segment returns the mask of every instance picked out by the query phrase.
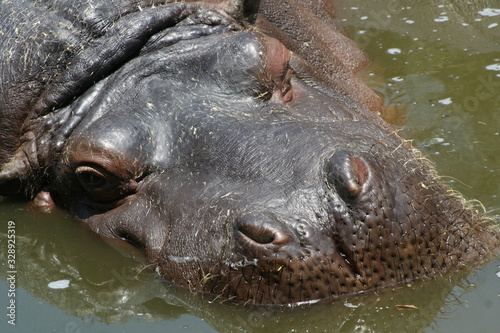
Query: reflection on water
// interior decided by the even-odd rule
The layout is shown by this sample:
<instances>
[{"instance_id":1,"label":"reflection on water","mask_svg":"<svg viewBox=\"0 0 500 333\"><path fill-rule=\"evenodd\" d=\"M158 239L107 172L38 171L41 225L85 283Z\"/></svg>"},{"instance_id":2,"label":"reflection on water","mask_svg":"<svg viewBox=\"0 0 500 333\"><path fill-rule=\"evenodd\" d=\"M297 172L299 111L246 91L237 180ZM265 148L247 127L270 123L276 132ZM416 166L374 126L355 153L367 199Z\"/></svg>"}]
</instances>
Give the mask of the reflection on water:
<instances>
[{"instance_id":1,"label":"reflection on water","mask_svg":"<svg viewBox=\"0 0 500 333\"><path fill-rule=\"evenodd\" d=\"M386 97L389 103L402 109L405 113L396 113L395 122L403 127L403 136L414 140L414 144L435 161L440 174L449 176L454 186L468 197L480 200L488 210L498 209L500 193L500 145L500 34L500 3L495 0L461 1L434 1L418 2L407 0L393 1L384 4L376 1L344 0L339 2L341 22L349 35L363 47L373 61L373 65L365 72L365 77L372 87Z\"/></svg>"},{"instance_id":2,"label":"reflection on water","mask_svg":"<svg viewBox=\"0 0 500 333\"><path fill-rule=\"evenodd\" d=\"M403 136L413 140L414 145L435 162L438 170L445 180L467 197L479 200L496 220L500 220L500 28L500 2L492 0L462 1L419 1L402 0L385 2L375 1L345 0L338 2L340 18L346 32L364 48L374 63L363 73L370 85L387 99L392 120L402 131ZM426 331L453 332L497 332L500 325L500 282L499 277L500 261L496 260L475 275L469 276L469 286L478 288L464 294L458 299L464 303L445 306L436 320Z\"/></svg>"},{"instance_id":3,"label":"reflection on water","mask_svg":"<svg viewBox=\"0 0 500 333\"><path fill-rule=\"evenodd\" d=\"M231 332L264 332L343 331L347 332L362 331L418 331L433 324L437 317L448 317L442 310L460 308L464 301L460 298L469 294L486 277L468 277L463 273L430 281L413 283L369 294L343 299L334 304L320 304L291 308L274 308L217 303L206 297L195 295L160 282L142 258L130 252L124 255L85 230L61 212L45 217L24 210L25 203L4 201L0 215L2 221L12 220L16 222L17 316L16 332L70 332L123 331L134 332L139 329L148 331ZM6 222L0 234L0 242L5 245L6 235ZM396 305L409 305L416 307L398 311ZM488 293L490 308L498 302ZM7 284L1 283L0 293L6 295ZM15 331L2 320L1 327ZM0 254L0 262L6 262L5 254ZM65 281L59 285L53 283L58 281ZM5 276L5 268L0 275Z\"/></svg>"},{"instance_id":4,"label":"reflection on water","mask_svg":"<svg viewBox=\"0 0 500 333\"><path fill-rule=\"evenodd\" d=\"M0 244L6 244L7 224L10 219L16 223L16 252L17 277L16 282L17 326L7 325L6 251L0 251L0 309L0 332L122 332L289 332L411 332L415 331L464 332L475 331L496 332L500 324L500 260L494 261L476 273L449 276L430 281L414 283L339 301L335 304L322 304L293 308L248 307L243 305L221 304L162 283L138 254L115 249L89 233L62 212L41 216L25 211L25 203L4 199L0 204ZM470 198L478 198L498 219L500 190L500 55L499 36L500 4L496 1L476 1L471 5L464 1L395 1L383 4L379 1L341 0L339 14L346 32L364 48L374 62L364 75L371 86L389 99L388 115L409 139L436 163L440 173L448 176L447 181ZM415 305L418 309L397 310L396 305ZM63 281L59 286L49 283Z\"/></svg>"}]
</instances>

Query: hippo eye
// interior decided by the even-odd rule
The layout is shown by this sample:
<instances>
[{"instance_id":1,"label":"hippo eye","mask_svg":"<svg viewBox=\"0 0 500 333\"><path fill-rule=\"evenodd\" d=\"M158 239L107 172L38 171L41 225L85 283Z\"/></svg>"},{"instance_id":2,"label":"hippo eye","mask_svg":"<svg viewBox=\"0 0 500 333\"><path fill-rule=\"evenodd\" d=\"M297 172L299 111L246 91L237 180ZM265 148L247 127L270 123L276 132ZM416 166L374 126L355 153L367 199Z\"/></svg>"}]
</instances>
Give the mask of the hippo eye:
<instances>
[{"instance_id":1,"label":"hippo eye","mask_svg":"<svg viewBox=\"0 0 500 333\"><path fill-rule=\"evenodd\" d=\"M293 87L291 82L293 73L291 69L288 65L284 69L282 74L277 82L275 82L275 86L270 101L275 103L278 102L286 104L293 100Z\"/></svg>"},{"instance_id":2,"label":"hippo eye","mask_svg":"<svg viewBox=\"0 0 500 333\"><path fill-rule=\"evenodd\" d=\"M103 202L116 200L123 195L124 190L123 181L98 167L84 165L86 166L79 166L75 171L76 176L80 184L92 200L100 201Z\"/></svg>"},{"instance_id":3,"label":"hippo eye","mask_svg":"<svg viewBox=\"0 0 500 333\"><path fill-rule=\"evenodd\" d=\"M106 182L105 176L100 172L90 167L80 167L76 170L76 174L78 179L84 188L96 188L104 186Z\"/></svg>"},{"instance_id":4,"label":"hippo eye","mask_svg":"<svg viewBox=\"0 0 500 333\"><path fill-rule=\"evenodd\" d=\"M293 98L293 90L291 81L292 75L292 70L288 67L285 73L285 74L281 88L282 99L284 103L286 103L290 102Z\"/></svg>"},{"instance_id":5,"label":"hippo eye","mask_svg":"<svg viewBox=\"0 0 500 333\"><path fill-rule=\"evenodd\" d=\"M273 103L285 104L290 103L294 99L293 72L290 62L292 58L292 53L279 41L273 38L267 38L262 41L264 50L263 64L262 69L263 81L266 85L268 89L268 94L264 95L266 101Z\"/></svg>"}]
</instances>

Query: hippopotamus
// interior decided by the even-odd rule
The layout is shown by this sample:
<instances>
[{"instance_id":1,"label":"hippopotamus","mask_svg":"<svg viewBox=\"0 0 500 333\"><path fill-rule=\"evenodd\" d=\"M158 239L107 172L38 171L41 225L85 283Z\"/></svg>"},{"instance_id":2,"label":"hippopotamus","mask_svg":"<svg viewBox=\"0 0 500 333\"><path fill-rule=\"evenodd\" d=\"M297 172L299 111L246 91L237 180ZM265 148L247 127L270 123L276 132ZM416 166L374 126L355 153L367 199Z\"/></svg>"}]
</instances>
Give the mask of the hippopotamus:
<instances>
[{"instance_id":1,"label":"hippopotamus","mask_svg":"<svg viewBox=\"0 0 500 333\"><path fill-rule=\"evenodd\" d=\"M77 221L110 243L138 248L151 263L162 280L196 292L245 303L272 304L297 304L328 300L445 273L483 261L499 249L500 237L493 222L440 180L432 164L381 117L383 101L356 76L368 63L362 51L335 26L333 4L317 0L220 0L190 1L150 0L3 0L0 4L0 195L26 197L35 209L49 213L59 206L74 215Z\"/></svg>"}]
</instances>

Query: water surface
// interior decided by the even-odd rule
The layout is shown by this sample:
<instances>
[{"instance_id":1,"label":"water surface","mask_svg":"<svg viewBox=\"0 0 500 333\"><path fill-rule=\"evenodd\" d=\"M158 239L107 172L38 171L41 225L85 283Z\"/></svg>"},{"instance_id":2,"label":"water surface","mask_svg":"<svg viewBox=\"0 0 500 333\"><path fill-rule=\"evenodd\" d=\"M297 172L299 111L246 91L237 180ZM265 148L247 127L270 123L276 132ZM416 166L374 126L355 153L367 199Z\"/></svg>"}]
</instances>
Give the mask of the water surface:
<instances>
[{"instance_id":1,"label":"water surface","mask_svg":"<svg viewBox=\"0 0 500 333\"><path fill-rule=\"evenodd\" d=\"M27 210L25 202L4 199L0 200L0 245L5 247L8 221L15 221L16 239L16 327L7 324L8 291L6 251L0 251L0 332L11 332L326 332L497 332L500 325L500 261L496 260L478 270L400 286L365 295L343 299L334 304L319 304L290 308L251 307L231 304L222 304L161 283L139 255L114 248L86 231L63 212L46 215L33 214ZM500 63L500 3L496 1L475 1L471 4L464 1L407 1L343 0L339 2L339 18L346 32L362 46L374 63L363 74L367 82L387 100L387 116L401 132L432 161L448 183L471 199L477 199L498 219L500 207ZM397 310L396 305L414 305L417 309Z\"/></svg>"}]
</instances>

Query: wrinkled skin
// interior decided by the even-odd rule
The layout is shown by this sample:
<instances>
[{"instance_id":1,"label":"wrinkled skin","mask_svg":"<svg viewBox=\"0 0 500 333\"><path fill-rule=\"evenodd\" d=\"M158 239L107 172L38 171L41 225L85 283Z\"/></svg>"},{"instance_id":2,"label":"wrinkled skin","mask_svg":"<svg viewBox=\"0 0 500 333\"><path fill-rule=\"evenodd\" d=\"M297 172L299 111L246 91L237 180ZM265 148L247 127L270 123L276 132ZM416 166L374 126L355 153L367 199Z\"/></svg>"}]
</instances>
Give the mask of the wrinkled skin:
<instances>
[{"instance_id":1,"label":"wrinkled skin","mask_svg":"<svg viewBox=\"0 0 500 333\"><path fill-rule=\"evenodd\" d=\"M335 54L320 48L329 42L320 26L300 23L300 15L283 16L286 8L298 8L294 1L284 1L277 10L271 0L244 4L236 1L213 1L209 4L160 4L160 0L135 3L86 0L76 5L74 1L49 1L37 7L26 1L3 1L0 5L0 23L4 31L0 61L3 132L0 136L0 195L27 195L41 210L50 211L55 205L64 207L102 238L124 240L143 250L163 279L188 288L246 302L280 304L329 299L445 272L484 259L499 246L498 234L483 217L440 183L430 164L375 113L381 102L352 75L364 65L361 53L331 25L331 39L344 47ZM330 22L319 2L310 1L299 10L322 22ZM18 54L24 49L26 62L14 62L9 54ZM300 40L312 37L313 53ZM28 18L42 15L48 18L34 23ZM339 65L330 72L324 63ZM26 52L37 44L39 53Z\"/></svg>"}]
</instances>

